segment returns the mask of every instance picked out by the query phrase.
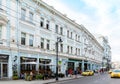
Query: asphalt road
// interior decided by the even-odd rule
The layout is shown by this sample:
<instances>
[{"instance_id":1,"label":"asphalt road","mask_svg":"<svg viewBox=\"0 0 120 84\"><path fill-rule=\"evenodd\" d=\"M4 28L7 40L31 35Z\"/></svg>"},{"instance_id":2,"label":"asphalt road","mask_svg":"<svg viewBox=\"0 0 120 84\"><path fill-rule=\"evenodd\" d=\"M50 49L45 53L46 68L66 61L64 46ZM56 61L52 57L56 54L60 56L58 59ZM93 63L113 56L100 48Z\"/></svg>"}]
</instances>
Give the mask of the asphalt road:
<instances>
[{"instance_id":1,"label":"asphalt road","mask_svg":"<svg viewBox=\"0 0 120 84\"><path fill-rule=\"evenodd\" d=\"M50 83L53 84L120 84L120 78L110 78L109 74L99 74L99 75L84 77L77 79L65 81L54 83Z\"/></svg>"}]
</instances>

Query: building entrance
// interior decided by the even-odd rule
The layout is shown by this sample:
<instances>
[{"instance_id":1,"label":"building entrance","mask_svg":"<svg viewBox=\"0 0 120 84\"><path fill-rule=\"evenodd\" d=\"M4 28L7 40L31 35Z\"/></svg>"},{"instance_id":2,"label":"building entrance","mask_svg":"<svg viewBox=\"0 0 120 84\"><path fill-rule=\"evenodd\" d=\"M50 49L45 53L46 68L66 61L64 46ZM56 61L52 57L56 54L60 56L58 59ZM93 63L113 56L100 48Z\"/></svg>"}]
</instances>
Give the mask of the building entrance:
<instances>
[{"instance_id":1,"label":"building entrance","mask_svg":"<svg viewBox=\"0 0 120 84\"><path fill-rule=\"evenodd\" d=\"M0 53L0 79L7 78L8 76L8 56L6 55L1 55Z\"/></svg>"},{"instance_id":2,"label":"building entrance","mask_svg":"<svg viewBox=\"0 0 120 84\"><path fill-rule=\"evenodd\" d=\"M8 77L8 64L6 63L0 63L0 79Z\"/></svg>"}]
</instances>

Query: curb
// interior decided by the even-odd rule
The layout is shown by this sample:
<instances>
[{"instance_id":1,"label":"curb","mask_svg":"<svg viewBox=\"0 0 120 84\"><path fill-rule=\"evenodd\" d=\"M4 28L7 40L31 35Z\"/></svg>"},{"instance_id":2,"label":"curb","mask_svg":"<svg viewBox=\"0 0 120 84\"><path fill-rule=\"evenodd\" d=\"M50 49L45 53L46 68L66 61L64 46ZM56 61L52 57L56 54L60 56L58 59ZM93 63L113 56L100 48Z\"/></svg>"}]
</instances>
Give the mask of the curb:
<instances>
[{"instance_id":1,"label":"curb","mask_svg":"<svg viewBox=\"0 0 120 84\"><path fill-rule=\"evenodd\" d=\"M55 81L44 83L42 84L48 84L60 82L71 80L79 79L80 78L85 76L80 76L82 77L72 78L67 79L63 80L65 79L61 80Z\"/></svg>"}]
</instances>

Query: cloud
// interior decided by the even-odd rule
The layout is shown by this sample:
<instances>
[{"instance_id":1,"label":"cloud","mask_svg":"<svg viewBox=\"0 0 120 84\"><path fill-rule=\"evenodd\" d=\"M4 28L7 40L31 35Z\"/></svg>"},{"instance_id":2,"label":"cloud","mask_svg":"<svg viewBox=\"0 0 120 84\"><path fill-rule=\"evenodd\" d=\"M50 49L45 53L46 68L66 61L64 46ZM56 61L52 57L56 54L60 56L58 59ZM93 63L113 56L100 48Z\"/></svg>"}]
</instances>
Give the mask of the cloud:
<instances>
[{"instance_id":1,"label":"cloud","mask_svg":"<svg viewBox=\"0 0 120 84\"><path fill-rule=\"evenodd\" d=\"M120 35L119 30L120 32L120 4L119 6L120 0L82 0L83 3L84 1L85 7L82 8L84 9L80 9L80 11L71 10L69 4L68 6L69 1L67 4L63 2L65 1L63 0L43 0L46 2L50 5L54 6L54 8L63 13L67 14L68 17L72 19L75 19L78 24L82 24L92 33L97 33L101 34L105 36L108 36L110 45L112 49L112 55L113 60L120 60L120 59L119 55L120 55L119 51L120 49L120 44L119 46L120 41L119 39ZM82 3L79 3L75 5L81 4ZM119 57L119 59L117 59L118 57ZM88 13L91 12L93 13ZM73 2L74 4L74 1Z\"/></svg>"}]
</instances>

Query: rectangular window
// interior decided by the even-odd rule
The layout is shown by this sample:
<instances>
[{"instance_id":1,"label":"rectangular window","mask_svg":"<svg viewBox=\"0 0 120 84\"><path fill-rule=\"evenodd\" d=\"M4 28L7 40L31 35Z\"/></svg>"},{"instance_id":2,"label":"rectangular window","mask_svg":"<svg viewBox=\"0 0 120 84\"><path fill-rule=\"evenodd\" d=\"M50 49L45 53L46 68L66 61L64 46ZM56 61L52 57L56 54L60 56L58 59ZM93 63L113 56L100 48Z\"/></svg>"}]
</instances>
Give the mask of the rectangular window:
<instances>
[{"instance_id":1,"label":"rectangular window","mask_svg":"<svg viewBox=\"0 0 120 84\"><path fill-rule=\"evenodd\" d=\"M60 34L63 35L63 29L64 28L60 27Z\"/></svg>"},{"instance_id":2,"label":"rectangular window","mask_svg":"<svg viewBox=\"0 0 120 84\"><path fill-rule=\"evenodd\" d=\"M77 47L76 49L76 53L75 53L77 56Z\"/></svg>"},{"instance_id":3,"label":"rectangular window","mask_svg":"<svg viewBox=\"0 0 120 84\"><path fill-rule=\"evenodd\" d=\"M67 36L69 39L69 30L67 30Z\"/></svg>"},{"instance_id":4,"label":"rectangular window","mask_svg":"<svg viewBox=\"0 0 120 84\"><path fill-rule=\"evenodd\" d=\"M29 40L29 46L33 46L33 42L34 38L33 35L30 35Z\"/></svg>"},{"instance_id":5,"label":"rectangular window","mask_svg":"<svg viewBox=\"0 0 120 84\"><path fill-rule=\"evenodd\" d=\"M72 31L71 33L71 40L72 38Z\"/></svg>"},{"instance_id":6,"label":"rectangular window","mask_svg":"<svg viewBox=\"0 0 120 84\"><path fill-rule=\"evenodd\" d=\"M40 27L44 27L44 18L41 17L40 26Z\"/></svg>"},{"instance_id":7,"label":"rectangular window","mask_svg":"<svg viewBox=\"0 0 120 84\"><path fill-rule=\"evenodd\" d=\"M63 44L60 44L60 51L63 52Z\"/></svg>"},{"instance_id":8,"label":"rectangular window","mask_svg":"<svg viewBox=\"0 0 120 84\"><path fill-rule=\"evenodd\" d=\"M21 19L24 20L25 20L26 14L26 10L22 8L21 11Z\"/></svg>"},{"instance_id":9,"label":"rectangular window","mask_svg":"<svg viewBox=\"0 0 120 84\"><path fill-rule=\"evenodd\" d=\"M55 32L58 33L58 25L55 25Z\"/></svg>"},{"instance_id":10,"label":"rectangular window","mask_svg":"<svg viewBox=\"0 0 120 84\"><path fill-rule=\"evenodd\" d=\"M2 0L0 0L0 8L2 8Z\"/></svg>"},{"instance_id":11,"label":"rectangular window","mask_svg":"<svg viewBox=\"0 0 120 84\"><path fill-rule=\"evenodd\" d=\"M69 53L69 46L67 46L67 53Z\"/></svg>"},{"instance_id":12,"label":"rectangular window","mask_svg":"<svg viewBox=\"0 0 120 84\"><path fill-rule=\"evenodd\" d=\"M71 55L73 52L73 47L71 47Z\"/></svg>"},{"instance_id":13,"label":"rectangular window","mask_svg":"<svg viewBox=\"0 0 120 84\"><path fill-rule=\"evenodd\" d=\"M47 29L49 29L49 21L47 19L46 28Z\"/></svg>"},{"instance_id":14,"label":"rectangular window","mask_svg":"<svg viewBox=\"0 0 120 84\"><path fill-rule=\"evenodd\" d=\"M33 13L31 12L29 12L29 18L30 22L33 22Z\"/></svg>"},{"instance_id":15,"label":"rectangular window","mask_svg":"<svg viewBox=\"0 0 120 84\"><path fill-rule=\"evenodd\" d=\"M2 37L2 25L0 25L0 40Z\"/></svg>"},{"instance_id":16,"label":"rectangular window","mask_svg":"<svg viewBox=\"0 0 120 84\"><path fill-rule=\"evenodd\" d=\"M78 55L80 55L80 49L78 49Z\"/></svg>"},{"instance_id":17,"label":"rectangular window","mask_svg":"<svg viewBox=\"0 0 120 84\"><path fill-rule=\"evenodd\" d=\"M80 36L78 36L78 40L80 43Z\"/></svg>"},{"instance_id":18,"label":"rectangular window","mask_svg":"<svg viewBox=\"0 0 120 84\"><path fill-rule=\"evenodd\" d=\"M41 48L44 49L44 38L41 38Z\"/></svg>"},{"instance_id":19,"label":"rectangular window","mask_svg":"<svg viewBox=\"0 0 120 84\"><path fill-rule=\"evenodd\" d=\"M26 33L23 33L22 31L21 36L21 45L25 45L26 43Z\"/></svg>"},{"instance_id":20,"label":"rectangular window","mask_svg":"<svg viewBox=\"0 0 120 84\"><path fill-rule=\"evenodd\" d=\"M50 50L50 40L47 40L47 50Z\"/></svg>"},{"instance_id":21,"label":"rectangular window","mask_svg":"<svg viewBox=\"0 0 120 84\"><path fill-rule=\"evenodd\" d=\"M75 38L76 40L77 42L77 33Z\"/></svg>"}]
</instances>

